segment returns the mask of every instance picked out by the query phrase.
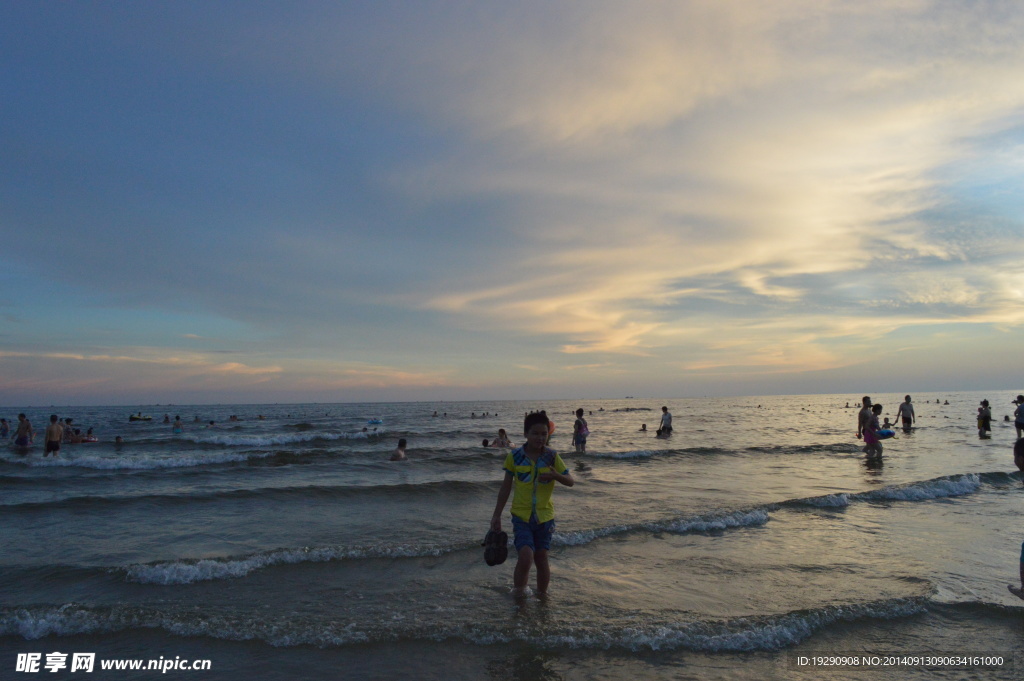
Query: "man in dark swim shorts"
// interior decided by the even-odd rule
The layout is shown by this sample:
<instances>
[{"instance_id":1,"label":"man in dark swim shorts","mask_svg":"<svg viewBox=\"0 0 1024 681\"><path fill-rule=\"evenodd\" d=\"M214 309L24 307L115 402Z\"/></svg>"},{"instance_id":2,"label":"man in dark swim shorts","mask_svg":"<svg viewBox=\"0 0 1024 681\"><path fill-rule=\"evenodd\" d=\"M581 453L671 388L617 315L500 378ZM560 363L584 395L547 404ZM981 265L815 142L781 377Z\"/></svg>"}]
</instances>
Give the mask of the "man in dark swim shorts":
<instances>
[{"instance_id":1,"label":"man in dark swim shorts","mask_svg":"<svg viewBox=\"0 0 1024 681\"><path fill-rule=\"evenodd\" d=\"M47 428L45 435L45 446L44 457L52 453L56 456L59 452L64 433L64 428L58 422L58 418L56 414L50 416L50 424Z\"/></svg>"},{"instance_id":2,"label":"man in dark swim shorts","mask_svg":"<svg viewBox=\"0 0 1024 681\"><path fill-rule=\"evenodd\" d=\"M16 432L14 444L19 447L28 447L31 441L33 434L31 424L23 412L18 415L19 424Z\"/></svg>"},{"instance_id":3,"label":"man in dark swim shorts","mask_svg":"<svg viewBox=\"0 0 1024 681\"><path fill-rule=\"evenodd\" d=\"M902 419L902 427L905 429L910 429L916 420L916 418L910 395L906 395L904 403L900 404L897 413L897 417Z\"/></svg>"}]
</instances>

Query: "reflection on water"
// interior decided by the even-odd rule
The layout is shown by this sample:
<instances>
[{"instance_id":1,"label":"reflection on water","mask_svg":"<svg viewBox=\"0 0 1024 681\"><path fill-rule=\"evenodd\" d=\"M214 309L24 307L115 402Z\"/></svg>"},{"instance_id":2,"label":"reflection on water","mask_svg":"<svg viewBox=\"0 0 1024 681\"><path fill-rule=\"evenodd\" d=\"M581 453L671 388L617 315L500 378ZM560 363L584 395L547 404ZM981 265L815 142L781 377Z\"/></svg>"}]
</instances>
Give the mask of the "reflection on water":
<instances>
[{"instance_id":1,"label":"reflection on water","mask_svg":"<svg viewBox=\"0 0 1024 681\"><path fill-rule=\"evenodd\" d=\"M889 651L920 652L920 620L956 621L963 643L1001 636L999 617L1020 623L1005 586L1017 576L1020 475L1012 466L1013 424L998 423L991 440L978 440L974 415L978 395L947 394L948 404L919 400L917 427L886 441L884 458L866 461L855 433L858 396L795 396L686 400L613 400L420 404L196 407L206 422L238 414L239 424L215 431L188 424L181 435L158 423L124 426L124 409L93 408L69 414L98 428L102 443L67 447L60 459L0 459L6 551L0 558L0 636L37 647L33 636L49 636L54 649L74 648L73 636L147 637L150 649L169 650L192 638L216 650L223 669L236 669L254 650L305 669L322 654L358 659L365 679L382 669L418 678L474 678L519 679L666 678L698 659L693 678L789 678L756 662L827 639L857 650L883 625ZM555 491L557 528L551 550L552 596L547 602L511 599L513 557L503 566L486 567L480 548L501 482L504 451L480 447L500 426L516 439L524 410L544 407L560 425L551 442L576 474L577 485ZM663 403L674 413L675 433L667 440L638 430L653 414L615 409L659 409ZM571 451L572 413L579 406L592 412L587 454ZM408 461L389 462L398 437L408 439ZM108 437L130 432L130 443L117 450ZM876 401L897 406L903 395L875 395ZM376 434L362 433L371 416L382 421ZM934 610L950 604L966 606L938 618ZM988 394L983 397L1008 404L1012 395ZM472 412L511 415L473 419ZM227 671L220 679L252 678Z\"/></svg>"}]
</instances>

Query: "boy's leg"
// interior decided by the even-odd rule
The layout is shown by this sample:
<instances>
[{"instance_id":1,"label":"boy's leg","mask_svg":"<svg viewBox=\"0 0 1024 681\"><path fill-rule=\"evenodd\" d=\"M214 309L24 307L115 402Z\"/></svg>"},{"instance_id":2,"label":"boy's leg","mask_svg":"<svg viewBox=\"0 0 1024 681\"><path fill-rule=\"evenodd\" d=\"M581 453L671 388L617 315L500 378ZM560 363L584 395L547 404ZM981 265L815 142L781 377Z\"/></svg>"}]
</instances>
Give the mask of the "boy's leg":
<instances>
[{"instance_id":1,"label":"boy's leg","mask_svg":"<svg viewBox=\"0 0 1024 681\"><path fill-rule=\"evenodd\" d=\"M543 595L547 592L550 581L550 568L548 560L548 550L538 550L534 556L534 562L537 568L537 587L538 595Z\"/></svg>"},{"instance_id":2,"label":"boy's leg","mask_svg":"<svg viewBox=\"0 0 1024 681\"><path fill-rule=\"evenodd\" d=\"M1012 585L1007 586L1012 594L1024 600L1024 543L1022 543L1020 566L1019 568L1020 574L1020 581L1021 585L1019 588Z\"/></svg>"},{"instance_id":3,"label":"boy's leg","mask_svg":"<svg viewBox=\"0 0 1024 681\"><path fill-rule=\"evenodd\" d=\"M534 561L534 552L532 548L528 546L522 546L518 552L518 560L514 572L514 587L517 593L523 594L528 586L528 582L531 566Z\"/></svg>"}]
</instances>

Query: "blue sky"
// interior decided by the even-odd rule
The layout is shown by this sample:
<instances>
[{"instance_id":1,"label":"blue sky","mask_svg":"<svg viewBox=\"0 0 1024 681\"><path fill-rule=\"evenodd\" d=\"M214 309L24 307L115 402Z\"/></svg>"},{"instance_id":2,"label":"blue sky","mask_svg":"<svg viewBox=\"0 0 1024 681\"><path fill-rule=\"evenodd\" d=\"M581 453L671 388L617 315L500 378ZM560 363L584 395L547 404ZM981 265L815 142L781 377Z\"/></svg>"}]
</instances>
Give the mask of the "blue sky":
<instances>
[{"instance_id":1,"label":"blue sky","mask_svg":"<svg viewBox=\"0 0 1024 681\"><path fill-rule=\"evenodd\" d=\"M1024 388L1015 369L1024 310L1022 177L1024 173L1024 10L1016 2L735 2L388 3L302 2L5 3L0 6L0 154L0 404L329 401L700 395Z\"/></svg>"}]
</instances>

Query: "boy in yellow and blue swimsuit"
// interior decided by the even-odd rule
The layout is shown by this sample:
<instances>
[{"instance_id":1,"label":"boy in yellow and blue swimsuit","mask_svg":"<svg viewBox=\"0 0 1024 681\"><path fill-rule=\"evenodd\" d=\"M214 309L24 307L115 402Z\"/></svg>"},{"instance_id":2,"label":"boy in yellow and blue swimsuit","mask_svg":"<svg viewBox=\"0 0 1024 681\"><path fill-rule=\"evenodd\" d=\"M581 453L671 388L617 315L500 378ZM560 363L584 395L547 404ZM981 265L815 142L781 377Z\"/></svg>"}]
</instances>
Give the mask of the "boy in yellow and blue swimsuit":
<instances>
[{"instance_id":1,"label":"boy in yellow and blue swimsuit","mask_svg":"<svg viewBox=\"0 0 1024 681\"><path fill-rule=\"evenodd\" d=\"M574 486L574 480L561 457L546 445L548 434L548 418L545 414L535 413L527 416L524 421L525 444L507 455L504 463L505 477L499 492L496 506L491 522L491 530L501 532L501 515L510 495L514 491L511 511L515 546L519 557L514 572L514 592L518 597L526 594L531 564L537 566L537 592L539 597L546 594L550 580L548 553L555 524L553 503L551 499L555 481L567 486Z\"/></svg>"}]
</instances>

